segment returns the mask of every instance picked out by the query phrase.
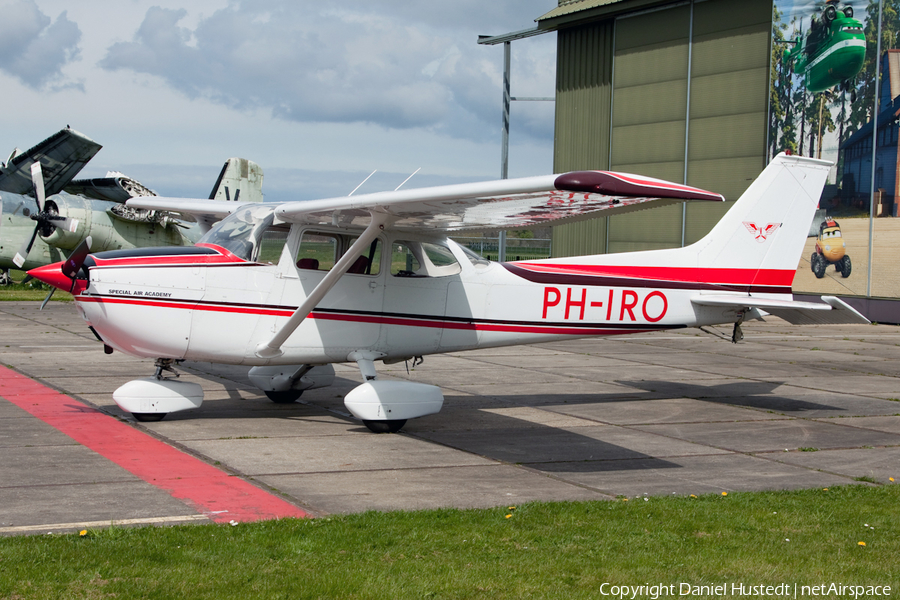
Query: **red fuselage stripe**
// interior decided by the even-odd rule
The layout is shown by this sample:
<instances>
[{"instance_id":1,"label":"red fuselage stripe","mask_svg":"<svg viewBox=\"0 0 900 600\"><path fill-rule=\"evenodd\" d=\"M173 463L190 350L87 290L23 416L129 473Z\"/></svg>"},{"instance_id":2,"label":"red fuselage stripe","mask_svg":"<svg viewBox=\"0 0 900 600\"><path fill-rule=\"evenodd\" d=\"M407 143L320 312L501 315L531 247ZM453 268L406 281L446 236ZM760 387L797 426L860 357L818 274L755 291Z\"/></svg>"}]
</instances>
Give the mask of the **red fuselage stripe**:
<instances>
[{"instance_id":1,"label":"red fuselage stripe","mask_svg":"<svg viewBox=\"0 0 900 600\"><path fill-rule=\"evenodd\" d=\"M107 459L146 482L170 494L216 522L246 522L287 517L309 517L304 511L238 477L233 476L158 440L133 427L57 391L42 385L8 368L0 367L0 396L60 431L77 442Z\"/></svg>"},{"instance_id":2,"label":"red fuselage stripe","mask_svg":"<svg viewBox=\"0 0 900 600\"><path fill-rule=\"evenodd\" d=\"M723 268L621 266L600 265L554 264L527 262L515 262L515 266L534 272L568 275L579 275L602 276L677 282L729 285L785 286L791 287L796 270Z\"/></svg>"},{"instance_id":3,"label":"red fuselage stripe","mask_svg":"<svg viewBox=\"0 0 900 600\"><path fill-rule=\"evenodd\" d=\"M575 327L551 323L508 323L444 320L437 317L407 317L391 315L312 311L308 318L323 320L389 325L462 330L503 332L529 334L551 334L584 336L599 335L616 335L660 330L670 328L663 326L650 329L638 326L627 328L595 326ZM106 304L125 304L129 305L242 314L289 317L294 313L291 308L271 308L241 305L221 305L180 301L164 301L128 298L129 297L103 297L83 295L76 297L76 301Z\"/></svg>"}]
</instances>

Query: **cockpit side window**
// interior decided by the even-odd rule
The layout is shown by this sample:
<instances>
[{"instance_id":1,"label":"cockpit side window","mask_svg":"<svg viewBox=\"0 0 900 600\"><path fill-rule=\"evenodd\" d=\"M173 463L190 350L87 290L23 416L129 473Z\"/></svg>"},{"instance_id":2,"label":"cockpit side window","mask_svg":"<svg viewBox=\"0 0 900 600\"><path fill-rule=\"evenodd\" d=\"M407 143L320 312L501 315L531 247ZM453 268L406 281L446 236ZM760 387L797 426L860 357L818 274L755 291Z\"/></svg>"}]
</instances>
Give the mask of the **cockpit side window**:
<instances>
[{"instance_id":1,"label":"cockpit side window","mask_svg":"<svg viewBox=\"0 0 900 600\"><path fill-rule=\"evenodd\" d=\"M296 262L297 268L303 270L309 270L330 271L341 257L348 251L357 238L345 234L317 231L304 231L301 236ZM377 238L354 260L346 274L369 275L378 275L380 271L382 248L383 244L381 240Z\"/></svg>"},{"instance_id":2,"label":"cockpit side window","mask_svg":"<svg viewBox=\"0 0 900 600\"><path fill-rule=\"evenodd\" d=\"M362 254L356 259L347 272L353 274L378 275L380 272L382 249L383 245L380 239L376 238ZM346 245L345 253L359 237L351 237L346 240Z\"/></svg>"},{"instance_id":3,"label":"cockpit side window","mask_svg":"<svg viewBox=\"0 0 900 600\"><path fill-rule=\"evenodd\" d=\"M289 228L282 226L274 226L265 230L262 235L258 248L256 262L271 264L276 264L278 263L290 232Z\"/></svg>"},{"instance_id":4,"label":"cockpit side window","mask_svg":"<svg viewBox=\"0 0 900 600\"><path fill-rule=\"evenodd\" d=\"M332 269L338 258L339 238L335 234L311 231L307 231L302 234L296 261L298 269L328 271Z\"/></svg>"}]
</instances>

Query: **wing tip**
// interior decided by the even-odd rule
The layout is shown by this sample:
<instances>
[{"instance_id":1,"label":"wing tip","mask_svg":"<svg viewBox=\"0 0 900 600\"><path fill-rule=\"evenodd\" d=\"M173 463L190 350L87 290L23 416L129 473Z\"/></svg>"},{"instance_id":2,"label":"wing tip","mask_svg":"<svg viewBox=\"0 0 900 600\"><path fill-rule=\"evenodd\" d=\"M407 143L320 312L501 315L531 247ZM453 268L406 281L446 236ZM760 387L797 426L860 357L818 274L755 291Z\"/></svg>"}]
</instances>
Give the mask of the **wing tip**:
<instances>
[{"instance_id":1,"label":"wing tip","mask_svg":"<svg viewBox=\"0 0 900 600\"><path fill-rule=\"evenodd\" d=\"M689 200L726 201L723 195L693 187L657 179L628 174L605 171L575 171L559 175L554 182L555 187L561 191L585 192L618 196L653 197Z\"/></svg>"}]
</instances>

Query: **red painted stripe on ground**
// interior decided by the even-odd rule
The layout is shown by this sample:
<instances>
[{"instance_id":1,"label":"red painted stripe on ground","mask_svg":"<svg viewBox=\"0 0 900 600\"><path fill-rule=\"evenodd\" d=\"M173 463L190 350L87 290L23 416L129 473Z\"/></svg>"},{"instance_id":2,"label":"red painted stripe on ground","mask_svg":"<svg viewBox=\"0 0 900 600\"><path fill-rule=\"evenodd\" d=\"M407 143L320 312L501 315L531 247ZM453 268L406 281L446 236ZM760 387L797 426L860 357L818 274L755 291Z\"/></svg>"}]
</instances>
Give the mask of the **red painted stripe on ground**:
<instances>
[{"instance_id":1,"label":"red painted stripe on ground","mask_svg":"<svg viewBox=\"0 0 900 600\"><path fill-rule=\"evenodd\" d=\"M0 365L0 395L4 398L141 479L183 501L216 522L245 522L286 517L309 517L306 512L236 476L230 475L150 436L129 425Z\"/></svg>"}]
</instances>

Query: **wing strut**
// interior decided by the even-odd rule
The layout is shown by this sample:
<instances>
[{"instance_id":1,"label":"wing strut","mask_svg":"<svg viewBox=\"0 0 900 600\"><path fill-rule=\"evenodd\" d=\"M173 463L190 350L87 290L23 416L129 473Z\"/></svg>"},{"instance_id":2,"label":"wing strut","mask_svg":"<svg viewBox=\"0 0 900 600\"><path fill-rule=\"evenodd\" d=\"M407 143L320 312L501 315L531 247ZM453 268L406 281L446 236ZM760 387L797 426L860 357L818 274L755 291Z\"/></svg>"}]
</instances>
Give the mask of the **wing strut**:
<instances>
[{"instance_id":1,"label":"wing strut","mask_svg":"<svg viewBox=\"0 0 900 600\"><path fill-rule=\"evenodd\" d=\"M366 229L297 309L283 326L270 340L259 345L256 350L256 355L261 358L274 358L283 354L281 346L305 319L327 293L349 269L355 261L372 242L385 225L389 218L389 214L378 212L370 212L372 219Z\"/></svg>"}]
</instances>

